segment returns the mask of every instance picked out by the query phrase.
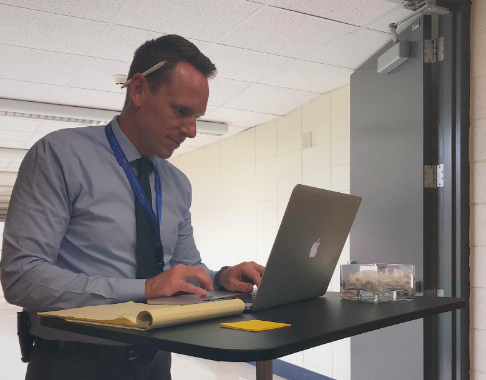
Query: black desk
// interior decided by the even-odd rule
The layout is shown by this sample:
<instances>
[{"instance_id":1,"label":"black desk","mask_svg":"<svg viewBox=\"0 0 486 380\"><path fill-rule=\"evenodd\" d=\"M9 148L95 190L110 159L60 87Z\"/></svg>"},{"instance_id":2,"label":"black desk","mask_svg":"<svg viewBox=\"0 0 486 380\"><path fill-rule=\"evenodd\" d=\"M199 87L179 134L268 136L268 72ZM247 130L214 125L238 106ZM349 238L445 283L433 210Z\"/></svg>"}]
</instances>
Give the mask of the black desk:
<instances>
[{"instance_id":1,"label":"black desk","mask_svg":"<svg viewBox=\"0 0 486 380\"><path fill-rule=\"evenodd\" d=\"M466 300L453 298L417 297L412 301L404 302L375 304L341 300L338 292L329 292L323 297L241 315L170 327L146 332L89 325L74 323L52 318L41 318L41 325L48 327L163 350L212 360L241 362L257 361L257 380L272 379L271 359L277 358L320 345L362 333L413 320L466 307ZM256 333L221 328L219 323L240 321L258 319L278 322L291 323L292 327Z\"/></svg>"}]
</instances>

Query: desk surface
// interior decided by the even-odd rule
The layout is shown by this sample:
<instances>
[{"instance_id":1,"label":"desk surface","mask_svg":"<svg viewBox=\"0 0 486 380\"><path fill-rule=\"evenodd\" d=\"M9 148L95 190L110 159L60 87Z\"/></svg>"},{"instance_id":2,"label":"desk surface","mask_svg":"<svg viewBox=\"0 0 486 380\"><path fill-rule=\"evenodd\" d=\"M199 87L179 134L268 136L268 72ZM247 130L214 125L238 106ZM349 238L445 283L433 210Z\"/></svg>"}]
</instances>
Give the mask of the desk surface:
<instances>
[{"instance_id":1,"label":"desk surface","mask_svg":"<svg viewBox=\"0 0 486 380\"><path fill-rule=\"evenodd\" d=\"M466 307L466 300L452 298L416 297L413 301L394 303L373 304L340 299L339 293L328 292L325 296L309 300L236 316L222 318L148 331L140 331L79 324L52 318L41 318L41 324L47 327L128 343L209 359L223 361L260 361L273 359L306 349L344 338L389 326ZM232 322L257 319L289 323L293 326L286 328L255 333L222 328L220 322Z\"/></svg>"}]
</instances>

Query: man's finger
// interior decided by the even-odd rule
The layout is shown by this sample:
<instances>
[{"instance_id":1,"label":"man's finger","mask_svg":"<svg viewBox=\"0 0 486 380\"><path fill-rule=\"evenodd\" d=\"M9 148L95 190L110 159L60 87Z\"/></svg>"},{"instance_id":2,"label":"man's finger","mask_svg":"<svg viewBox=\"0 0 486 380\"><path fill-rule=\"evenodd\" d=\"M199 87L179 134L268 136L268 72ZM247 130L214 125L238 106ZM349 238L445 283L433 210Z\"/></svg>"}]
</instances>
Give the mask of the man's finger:
<instances>
[{"instance_id":1,"label":"man's finger","mask_svg":"<svg viewBox=\"0 0 486 380\"><path fill-rule=\"evenodd\" d=\"M195 294L203 296L207 295L207 291L201 288L196 286L189 283L183 283L180 290L186 292Z\"/></svg>"},{"instance_id":2,"label":"man's finger","mask_svg":"<svg viewBox=\"0 0 486 380\"><path fill-rule=\"evenodd\" d=\"M243 270L243 275L250 279L254 285L259 286L261 282L261 274L254 268L246 268L244 269Z\"/></svg>"},{"instance_id":3,"label":"man's finger","mask_svg":"<svg viewBox=\"0 0 486 380\"><path fill-rule=\"evenodd\" d=\"M213 286L213 282L211 278L207 272L203 268L199 267L192 266L188 266L184 268L183 277L186 280L196 280L200 283L201 287L211 292L214 291Z\"/></svg>"},{"instance_id":4,"label":"man's finger","mask_svg":"<svg viewBox=\"0 0 486 380\"><path fill-rule=\"evenodd\" d=\"M264 275L265 267L256 263L252 263L254 264L253 266L255 270L259 272L262 277L263 273Z\"/></svg>"},{"instance_id":5,"label":"man's finger","mask_svg":"<svg viewBox=\"0 0 486 380\"><path fill-rule=\"evenodd\" d=\"M253 291L253 285L248 283L247 283L242 282L238 283L238 289L236 290L241 291L247 293L252 293Z\"/></svg>"}]
</instances>

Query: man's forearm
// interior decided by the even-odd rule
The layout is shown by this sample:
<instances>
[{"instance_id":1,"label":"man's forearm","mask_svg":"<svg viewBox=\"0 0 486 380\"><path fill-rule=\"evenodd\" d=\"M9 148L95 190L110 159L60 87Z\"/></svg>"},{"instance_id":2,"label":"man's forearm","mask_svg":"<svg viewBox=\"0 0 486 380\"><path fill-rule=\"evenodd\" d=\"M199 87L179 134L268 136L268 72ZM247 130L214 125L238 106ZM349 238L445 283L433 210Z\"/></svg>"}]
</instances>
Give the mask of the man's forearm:
<instances>
[{"instance_id":1,"label":"man's forearm","mask_svg":"<svg viewBox=\"0 0 486 380\"><path fill-rule=\"evenodd\" d=\"M43 261L36 257L30 257L24 252L15 252L15 247L5 240L0 276L5 298L8 302L32 310L55 310L101 304L143 300L145 280L108 278L101 276L90 276L80 273L75 273L58 267L54 264Z\"/></svg>"}]
</instances>

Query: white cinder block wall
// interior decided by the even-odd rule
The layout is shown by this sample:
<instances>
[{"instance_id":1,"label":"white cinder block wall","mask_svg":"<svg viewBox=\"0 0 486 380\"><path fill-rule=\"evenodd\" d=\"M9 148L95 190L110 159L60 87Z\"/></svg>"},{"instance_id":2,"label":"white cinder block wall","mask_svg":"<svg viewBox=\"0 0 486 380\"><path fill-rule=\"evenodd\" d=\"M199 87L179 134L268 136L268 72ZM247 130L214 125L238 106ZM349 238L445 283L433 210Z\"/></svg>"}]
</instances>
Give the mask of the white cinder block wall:
<instances>
[{"instance_id":1,"label":"white cinder block wall","mask_svg":"<svg viewBox=\"0 0 486 380\"><path fill-rule=\"evenodd\" d=\"M349 193L350 183L350 88L347 86L323 95L285 116L177 157L170 161L187 175L193 186L192 220L196 242L205 263L212 269L218 269L222 266L253 260L265 266L274 239L293 187L297 184L302 184ZM288 356L284 360L338 380L350 380L350 339L340 341ZM302 134L312 131L312 147L302 149ZM339 276L336 271L331 284L331 290L339 292ZM347 244L339 260L343 263L349 260L349 244Z\"/></svg>"},{"instance_id":2,"label":"white cinder block wall","mask_svg":"<svg viewBox=\"0 0 486 380\"><path fill-rule=\"evenodd\" d=\"M470 262L471 284L471 323L470 327L471 369L471 380L486 380L486 232L486 107L486 66L485 62L486 42L486 0L472 0L471 38L471 116L470 147L471 183L470 192L471 214L470 237L471 251Z\"/></svg>"}]
</instances>

